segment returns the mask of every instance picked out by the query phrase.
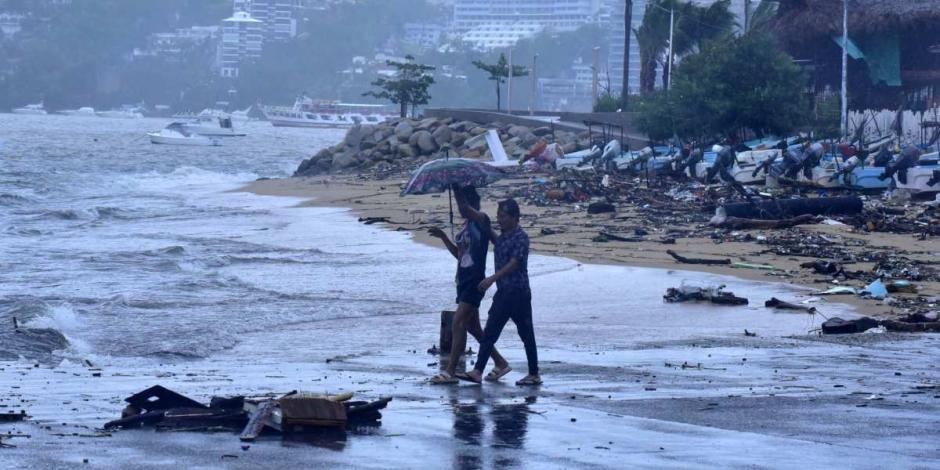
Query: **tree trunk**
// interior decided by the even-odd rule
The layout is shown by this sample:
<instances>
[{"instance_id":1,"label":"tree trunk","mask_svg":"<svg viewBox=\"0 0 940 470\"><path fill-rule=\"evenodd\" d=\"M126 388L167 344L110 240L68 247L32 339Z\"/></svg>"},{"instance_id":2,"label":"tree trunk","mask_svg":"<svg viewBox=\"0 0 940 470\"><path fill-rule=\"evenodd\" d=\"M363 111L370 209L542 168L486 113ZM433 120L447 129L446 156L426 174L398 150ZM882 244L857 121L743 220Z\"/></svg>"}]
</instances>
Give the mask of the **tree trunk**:
<instances>
[{"instance_id":1,"label":"tree trunk","mask_svg":"<svg viewBox=\"0 0 940 470\"><path fill-rule=\"evenodd\" d=\"M499 112L501 111L501 100L500 85L499 80L496 80L496 89L497 103L497 107L496 111Z\"/></svg>"},{"instance_id":2,"label":"tree trunk","mask_svg":"<svg viewBox=\"0 0 940 470\"><path fill-rule=\"evenodd\" d=\"M399 103L400 105L400 117L403 118L407 117L407 102L403 101Z\"/></svg>"},{"instance_id":3,"label":"tree trunk","mask_svg":"<svg viewBox=\"0 0 940 470\"><path fill-rule=\"evenodd\" d=\"M640 85L641 93L648 93L653 91L655 87L657 61L655 57L652 57L647 54L641 54L641 62Z\"/></svg>"},{"instance_id":4,"label":"tree trunk","mask_svg":"<svg viewBox=\"0 0 940 470\"><path fill-rule=\"evenodd\" d=\"M625 33L624 44L623 71L621 101L621 109L625 112L628 107L629 85L630 57L630 51L632 28L632 8L633 10L632 0L625 0L624 19L624 35Z\"/></svg>"}]
</instances>

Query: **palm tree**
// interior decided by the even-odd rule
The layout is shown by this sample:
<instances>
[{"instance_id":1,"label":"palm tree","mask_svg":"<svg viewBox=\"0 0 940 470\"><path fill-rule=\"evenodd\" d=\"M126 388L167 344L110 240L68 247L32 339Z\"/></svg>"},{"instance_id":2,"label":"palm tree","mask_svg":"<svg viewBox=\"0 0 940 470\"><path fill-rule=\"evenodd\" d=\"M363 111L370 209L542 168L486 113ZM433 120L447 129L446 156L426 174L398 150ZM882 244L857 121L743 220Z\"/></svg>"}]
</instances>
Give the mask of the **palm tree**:
<instances>
[{"instance_id":1,"label":"palm tree","mask_svg":"<svg viewBox=\"0 0 940 470\"><path fill-rule=\"evenodd\" d=\"M625 0L624 13L624 46L623 69L622 83L621 104L621 109L626 111L628 106L629 84L630 52L631 38L632 30L631 26L632 22L632 15L633 5L632 0Z\"/></svg>"},{"instance_id":2,"label":"palm tree","mask_svg":"<svg viewBox=\"0 0 940 470\"><path fill-rule=\"evenodd\" d=\"M669 45L670 11L673 11L673 59L696 51L707 41L725 38L731 35L735 24L734 17L729 10L730 0L720 0L706 7L700 7L693 4L676 0L657 0L647 5L642 25L635 32L640 47L641 59L641 92L651 92L655 86L656 68L663 65L663 86L668 87L668 65L667 50Z\"/></svg>"}]
</instances>

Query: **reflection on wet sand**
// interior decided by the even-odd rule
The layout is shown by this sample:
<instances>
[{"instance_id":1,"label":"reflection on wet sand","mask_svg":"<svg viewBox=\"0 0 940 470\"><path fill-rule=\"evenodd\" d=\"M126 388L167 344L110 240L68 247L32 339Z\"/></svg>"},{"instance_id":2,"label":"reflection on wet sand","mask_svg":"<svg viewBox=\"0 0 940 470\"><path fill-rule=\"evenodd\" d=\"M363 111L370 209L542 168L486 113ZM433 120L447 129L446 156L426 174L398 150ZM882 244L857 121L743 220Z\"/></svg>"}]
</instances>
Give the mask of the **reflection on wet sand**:
<instances>
[{"instance_id":1,"label":"reflection on wet sand","mask_svg":"<svg viewBox=\"0 0 940 470\"><path fill-rule=\"evenodd\" d=\"M534 397L522 403L502 403L488 404L493 401L485 399L482 390L478 388L472 389L472 396L469 401L461 401L456 388L451 391L450 403L454 416L454 437L462 444L455 449L453 468L468 470L484 468L515 468L521 464L515 451L524 447L528 422L529 404L535 402ZM492 432L489 440L485 434L488 421L492 423ZM486 462L488 455L492 460L489 465Z\"/></svg>"}]
</instances>

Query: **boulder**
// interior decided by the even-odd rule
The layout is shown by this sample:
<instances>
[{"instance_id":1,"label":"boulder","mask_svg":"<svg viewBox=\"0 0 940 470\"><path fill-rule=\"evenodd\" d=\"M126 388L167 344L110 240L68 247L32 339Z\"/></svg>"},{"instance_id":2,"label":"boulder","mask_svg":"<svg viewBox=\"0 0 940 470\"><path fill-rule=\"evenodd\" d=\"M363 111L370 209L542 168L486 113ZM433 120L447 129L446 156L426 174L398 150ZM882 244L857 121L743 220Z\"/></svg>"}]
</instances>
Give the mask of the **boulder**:
<instances>
[{"instance_id":1,"label":"boulder","mask_svg":"<svg viewBox=\"0 0 940 470\"><path fill-rule=\"evenodd\" d=\"M567 154L567 153L571 153L577 151L577 145L574 143L567 143L562 146L563 152Z\"/></svg>"},{"instance_id":2,"label":"boulder","mask_svg":"<svg viewBox=\"0 0 940 470\"><path fill-rule=\"evenodd\" d=\"M521 137L521 145L527 148L535 144L540 138L530 131L529 133L525 134Z\"/></svg>"},{"instance_id":3,"label":"boulder","mask_svg":"<svg viewBox=\"0 0 940 470\"><path fill-rule=\"evenodd\" d=\"M400 142L408 142L410 138L414 132L413 126L407 121L403 121L396 125L394 132Z\"/></svg>"},{"instance_id":4,"label":"boulder","mask_svg":"<svg viewBox=\"0 0 940 470\"><path fill-rule=\"evenodd\" d=\"M347 152L332 156L333 157L331 168L335 170L344 169L356 166L359 162L354 153L350 152Z\"/></svg>"},{"instance_id":5,"label":"boulder","mask_svg":"<svg viewBox=\"0 0 940 470\"><path fill-rule=\"evenodd\" d=\"M514 137L519 137L523 135L527 134L531 132L529 128L524 126L514 125L515 126L510 126L506 132L509 136Z\"/></svg>"},{"instance_id":6,"label":"boulder","mask_svg":"<svg viewBox=\"0 0 940 470\"><path fill-rule=\"evenodd\" d=\"M438 146L432 136L431 132L424 130L419 130L421 131L415 132L414 136L417 136L417 145L421 152L421 154L427 155L432 153L438 150Z\"/></svg>"},{"instance_id":7,"label":"boulder","mask_svg":"<svg viewBox=\"0 0 940 470\"><path fill-rule=\"evenodd\" d=\"M486 128L481 126L477 126L469 130L470 135L475 136L477 136L486 133L487 129Z\"/></svg>"},{"instance_id":8,"label":"boulder","mask_svg":"<svg viewBox=\"0 0 940 470\"><path fill-rule=\"evenodd\" d=\"M427 118L422 120L417 124L416 129L428 130L440 124L437 118Z\"/></svg>"},{"instance_id":9,"label":"boulder","mask_svg":"<svg viewBox=\"0 0 940 470\"><path fill-rule=\"evenodd\" d=\"M412 158L418 155L417 149L409 144L404 143L397 146L398 152L402 157L407 158Z\"/></svg>"},{"instance_id":10,"label":"boulder","mask_svg":"<svg viewBox=\"0 0 940 470\"><path fill-rule=\"evenodd\" d=\"M300 164L293 174L294 177L303 176L308 176L308 172L313 168L310 167L315 167L315 160L312 158L308 159L304 159Z\"/></svg>"},{"instance_id":11,"label":"boulder","mask_svg":"<svg viewBox=\"0 0 940 470\"><path fill-rule=\"evenodd\" d=\"M487 144L486 145L485 135L480 134L466 140L463 145L469 149L485 149Z\"/></svg>"},{"instance_id":12,"label":"boulder","mask_svg":"<svg viewBox=\"0 0 940 470\"><path fill-rule=\"evenodd\" d=\"M475 123L470 121L462 121L450 124L449 126L453 131L460 132L467 132L473 128L479 126Z\"/></svg>"},{"instance_id":13,"label":"boulder","mask_svg":"<svg viewBox=\"0 0 940 470\"><path fill-rule=\"evenodd\" d=\"M367 128L359 125L355 125L348 131L345 137L343 142L345 146L352 147L358 147L364 138L370 133Z\"/></svg>"},{"instance_id":14,"label":"boulder","mask_svg":"<svg viewBox=\"0 0 940 470\"><path fill-rule=\"evenodd\" d=\"M440 126L432 133L432 137L434 141L438 146L442 146L450 143L452 139L453 133L449 127L445 126Z\"/></svg>"},{"instance_id":15,"label":"boulder","mask_svg":"<svg viewBox=\"0 0 940 470\"><path fill-rule=\"evenodd\" d=\"M462 132L458 132L453 134L451 138L451 143L452 147L459 147L464 145L468 138L468 134Z\"/></svg>"},{"instance_id":16,"label":"boulder","mask_svg":"<svg viewBox=\"0 0 940 470\"><path fill-rule=\"evenodd\" d=\"M470 149L464 152L462 152L461 156L465 158L479 158L483 153L483 152L480 148L476 148L474 149Z\"/></svg>"},{"instance_id":17,"label":"boulder","mask_svg":"<svg viewBox=\"0 0 940 470\"><path fill-rule=\"evenodd\" d=\"M552 134L553 131L551 127L547 126L542 126L544 127L539 127L532 130L532 133L537 136L540 137Z\"/></svg>"}]
</instances>

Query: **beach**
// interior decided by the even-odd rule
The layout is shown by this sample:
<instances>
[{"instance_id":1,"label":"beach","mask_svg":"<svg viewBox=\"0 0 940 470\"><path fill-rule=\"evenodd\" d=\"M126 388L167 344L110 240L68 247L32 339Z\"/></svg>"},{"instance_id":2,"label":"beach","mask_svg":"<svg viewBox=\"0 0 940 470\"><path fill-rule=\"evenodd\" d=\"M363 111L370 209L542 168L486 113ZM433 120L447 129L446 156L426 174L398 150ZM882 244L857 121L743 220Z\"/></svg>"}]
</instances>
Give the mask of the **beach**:
<instances>
[{"instance_id":1,"label":"beach","mask_svg":"<svg viewBox=\"0 0 940 470\"><path fill-rule=\"evenodd\" d=\"M690 270L733 276L745 279L789 283L815 292L833 287L832 279L799 266L819 258L790 256L769 252L771 247L758 241L783 230L736 230L733 235L738 239L717 243L712 238L696 236L674 238L674 243L662 243L661 239L671 229L690 230L694 224L655 226L644 225L636 216L636 207L621 207L617 213L588 214L586 202L548 206L522 205L522 225L529 234L534 252L565 257L588 263ZM428 236L425 230L431 226L449 227L449 207L446 195L400 197L398 193L408 175L398 175L377 179L355 175L333 175L328 176L255 181L242 189L256 194L304 198L301 206L349 208L354 215L367 221L386 220L377 224L391 230L407 231L417 243L439 246L439 241ZM918 239L917 235L886 233L862 233L844 224L816 224L794 227L792 239L799 240L808 234L826 237L852 254L877 252L903 253L915 261L932 264L940 252L932 238ZM495 217L497 199L488 194L504 195L508 188L529 186L544 175L535 173L508 179L481 190L484 211ZM851 304L862 314L892 318L900 313L890 304L882 301L842 295L837 297L839 302ZM667 249L691 258L729 259L735 262L770 265L774 267L772 271L716 265L679 264L668 254ZM653 233L645 241L594 241L600 230L631 234L639 228ZM918 282L919 294L897 294L901 297L935 297L940 295L940 282ZM859 262L845 265L846 269L870 271L875 263ZM460 223L460 215L455 213L456 223ZM555 229L546 235L542 229Z\"/></svg>"},{"instance_id":2,"label":"beach","mask_svg":"<svg viewBox=\"0 0 940 470\"><path fill-rule=\"evenodd\" d=\"M545 385L533 389L512 385L525 371L524 351L512 324L498 343L514 370L499 384L439 386L427 382L439 369L440 357L427 351L437 344L441 311L454 308L454 259L424 234L429 224L448 227L445 197L398 198L400 177L368 182L356 177L288 178L304 148L323 148L342 136L338 132L255 128L240 144L207 149L156 149L138 139L155 122L123 122L105 130L69 117L0 117L5 129L31 129L7 139L8 164L0 170L1 220L8 242L0 260L7 269L0 295L0 391L0 413L25 413L22 421L0 422L0 454L3 468L253 468L278 465L307 468L678 468L934 467L940 464L933 432L938 405L937 335L883 333L819 336L822 317L854 318L861 312L844 297L820 297L793 279L746 269L708 272L668 262L637 263L661 243L584 242L598 234L597 215L573 214L576 224L550 212L562 209L523 206L524 226L534 238L529 262L536 333ZM293 436L267 435L245 445L233 432L174 432L149 429L103 430L106 422L119 418L128 396L158 384L205 404L217 396L281 395L294 390L333 394L351 391L357 401L392 397L379 423L340 432ZM720 285L750 301L746 307L663 302L665 289L685 284ZM725 256L766 263L765 258L696 249L682 237L671 247L686 256ZM818 314L771 310L762 304L771 296L816 307ZM504 185L484 190L484 210L491 214ZM563 235L541 235L542 226L567 229ZM388 217L387 222L370 223L363 217ZM480 309L485 313L493 296L489 292Z\"/></svg>"}]
</instances>

